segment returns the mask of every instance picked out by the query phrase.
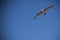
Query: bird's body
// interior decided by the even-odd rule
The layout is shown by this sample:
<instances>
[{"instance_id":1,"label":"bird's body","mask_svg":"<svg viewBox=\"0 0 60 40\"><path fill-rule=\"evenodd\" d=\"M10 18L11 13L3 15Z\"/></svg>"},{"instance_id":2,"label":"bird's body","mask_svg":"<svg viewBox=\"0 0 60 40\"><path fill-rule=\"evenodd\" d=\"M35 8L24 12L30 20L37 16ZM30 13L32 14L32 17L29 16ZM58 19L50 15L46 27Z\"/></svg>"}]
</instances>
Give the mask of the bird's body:
<instances>
[{"instance_id":1,"label":"bird's body","mask_svg":"<svg viewBox=\"0 0 60 40\"><path fill-rule=\"evenodd\" d=\"M43 13L41 14L45 14L46 12L46 10L45 12L43 8L41 12Z\"/></svg>"},{"instance_id":2,"label":"bird's body","mask_svg":"<svg viewBox=\"0 0 60 40\"><path fill-rule=\"evenodd\" d=\"M34 18L35 19L41 14L42 14L46 15L46 11L51 8L55 6L53 5L51 6L49 6L44 9L42 9L39 13L38 12Z\"/></svg>"}]
</instances>

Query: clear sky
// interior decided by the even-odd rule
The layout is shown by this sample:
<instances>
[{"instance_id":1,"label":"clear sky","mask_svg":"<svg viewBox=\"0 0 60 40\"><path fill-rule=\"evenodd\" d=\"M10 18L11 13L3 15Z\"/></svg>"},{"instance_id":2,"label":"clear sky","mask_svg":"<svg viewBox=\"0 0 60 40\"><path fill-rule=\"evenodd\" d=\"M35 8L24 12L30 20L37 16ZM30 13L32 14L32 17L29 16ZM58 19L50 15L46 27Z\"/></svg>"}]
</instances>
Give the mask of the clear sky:
<instances>
[{"instance_id":1,"label":"clear sky","mask_svg":"<svg viewBox=\"0 0 60 40\"><path fill-rule=\"evenodd\" d=\"M59 7L59 3L58 2L60 1L56 0L9 0L11 1L4 0L6 1L2 1L2 30L3 28L2 32L2 36L3 40L59 40L60 35L59 37L59 35L60 21L59 22L60 18L60 16L59 12L60 14L59 9L60 11ZM40 10L48 6L49 5L54 5L56 6L50 9L45 13L47 13L46 16L42 15L41 15L36 19L38 20L35 20L33 19L35 15L39 12L40 12Z\"/></svg>"}]
</instances>

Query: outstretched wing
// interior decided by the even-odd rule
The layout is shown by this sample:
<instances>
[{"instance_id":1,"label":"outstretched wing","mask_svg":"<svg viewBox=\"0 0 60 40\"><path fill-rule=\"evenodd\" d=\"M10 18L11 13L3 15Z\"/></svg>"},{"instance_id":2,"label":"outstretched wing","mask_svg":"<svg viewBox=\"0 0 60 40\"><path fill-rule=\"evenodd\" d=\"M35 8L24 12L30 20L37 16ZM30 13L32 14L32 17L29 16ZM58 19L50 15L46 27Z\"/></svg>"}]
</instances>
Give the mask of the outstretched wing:
<instances>
[{"instance_id":1,"label":"outstretched wing","mask_svg":"<svg viewBox=\"0 0 60 40\"><path fill-rule=\"evenodd\" d=\"M36 19L42 12L42 11L38 13L37 13L35 17L33 18Z\"/></svg>"},{"instance_id":2,"label":"outstretched wing","mask_svg":"<svg viewBox=\"0 0 60 40\"><path fill-rule=\"evenodd\" d=\"M43 10L46 11L51 8L55 6L53 5L47 7Z\"/></svg>"}]
</instances>

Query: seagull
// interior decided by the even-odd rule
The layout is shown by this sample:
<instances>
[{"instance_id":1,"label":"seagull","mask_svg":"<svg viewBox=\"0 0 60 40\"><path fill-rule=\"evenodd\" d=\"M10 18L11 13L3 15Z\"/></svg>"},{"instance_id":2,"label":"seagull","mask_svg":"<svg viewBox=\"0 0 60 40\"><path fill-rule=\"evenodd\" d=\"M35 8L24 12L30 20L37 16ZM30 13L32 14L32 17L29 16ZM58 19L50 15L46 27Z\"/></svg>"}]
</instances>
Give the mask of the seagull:
<instances>
[{"instance_id":1,"label":"seagull","mask_svg":"<svg viewBox=\"0 0 60 40\"><path fill-rule=\"evenodd\" d=\"M46 15L46 11L51 8L55 6L54 5L50 5L48 6L44 9L42 9L39 13L38 12L34 18L35 20L39 15L43 14Z\"/></svg>"}]
</instances>

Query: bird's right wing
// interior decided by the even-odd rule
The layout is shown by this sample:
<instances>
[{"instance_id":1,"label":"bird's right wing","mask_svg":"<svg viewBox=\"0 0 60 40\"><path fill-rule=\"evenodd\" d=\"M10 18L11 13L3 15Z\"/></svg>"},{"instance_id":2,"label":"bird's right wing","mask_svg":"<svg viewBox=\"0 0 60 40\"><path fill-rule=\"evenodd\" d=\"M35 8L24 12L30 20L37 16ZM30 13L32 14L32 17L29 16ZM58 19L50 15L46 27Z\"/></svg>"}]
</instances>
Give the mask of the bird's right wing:
<instances>
[{"instance_id":1,"label":"bird's right wing","mask_svg":"<svg viewBox=\"0 0 60 40\"><path fill-rule=\"evenodd\" d=\"M37 13L35 17L33 18L36 19L40 14L41 16L42 11L38 13Z\"/></svg>"},{"instance_id":2,"label":"bird's right wing","mask_svg":"<svg viewBox=\"0 0 60 40\"><path fill-rule=\"evenodd\" d=\"M43 10L45 11L55 6L53 5L47 7Z\"/></svg>"}]
</instances>

